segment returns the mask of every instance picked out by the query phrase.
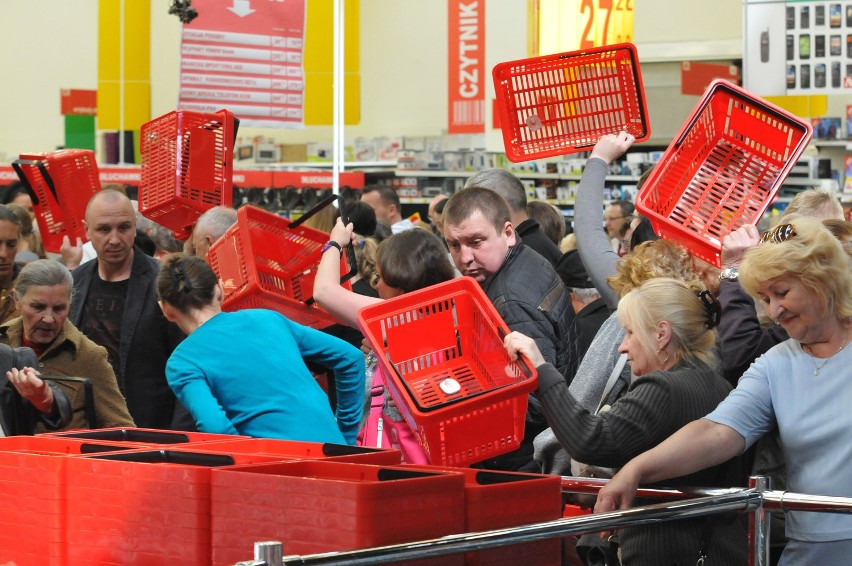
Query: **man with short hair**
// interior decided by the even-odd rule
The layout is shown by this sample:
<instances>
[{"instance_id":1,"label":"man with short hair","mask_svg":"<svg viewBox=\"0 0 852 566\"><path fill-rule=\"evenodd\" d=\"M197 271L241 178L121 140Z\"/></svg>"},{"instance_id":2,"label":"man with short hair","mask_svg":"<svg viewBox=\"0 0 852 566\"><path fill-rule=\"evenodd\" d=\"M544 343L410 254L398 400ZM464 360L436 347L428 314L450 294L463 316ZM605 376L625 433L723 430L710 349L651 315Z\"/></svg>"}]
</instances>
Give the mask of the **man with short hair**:
<instances>
[{"instance_id":1,"label":"man with short hair","mask_svg":"<svg viewBox=\"0 0 852 566\"><path fill-rule=\"evenodd\" d=\"M105 347L120 389L126 399L128 408L137 426L144 428L191 430L194 425L185 409L178 403L165 378L165 365L172 351L184 337L178 327L164 318L157 303L156 280L160 264L133 245L136 232L136 215L129 199L123 193L104 189L91 198L86 210L84 223L87 235L97 253L97 257L82 264L72 272L74 280L74 299L71 304L69 320L93 341Z\"/></svg>"},{"instance_id":2,"label":"man with short hair","mask_svg":"<svg viewBox=\"0 0 852 566\"><path fill-rule=\"evenodd\" d=\"M237 214L236 210L228 206L219 205L207 210L197 219L191 235L192 251L196 256L206 260L207 254L211 245L223 235L237 220Z\"/></svg>"},{"instance_id":3,"label":"man with short hair","mask_svg":"<svg viewBox=\"0 0 852 566\"><path fill-rule=\"evenodd\" d=\"M521 181L514 174L502 169L493 168L482 170L469 178L465 184L465 188L477 186L486 188L496 192L505 200L509 208L511 220L517 234L525 245L537 252L555 266L562 254L557 245L542 232L537 221L529 217L527 213L527 201L526 190Z\"/></svg>"},{"instance_id":4,"label":"man with short hair","mask_svg":"<svg viewBox=\"0 0 852 566\"><path fill-rule=\"evenodd\" d=\"M414 228L413 224L409 219L402 219L400 199L395 189L384 185L372 185L362 188L361 201L366 203L374 209L378 221L387 223L391 228L393 234Z\"/></svg>"},{"instance_id":5,"label":"man with short hair","mask_svg":"<svg viewBox=\"0 0 852 566\"><path fill-rule=\"evenodd\" d=\"M629 225L633 217L635 210L634 204L626 200L615 200L604 210L604 226L611 243L614 251L620 256L627 252L621 244L621 235L626 224Z\"/></svg>"},{"instance_id":6,"label":"man with short hair","mask_svg":"<svg viewBox=\"0 0 852 566\"><path fill-rule=\"evenodd\" d=\"M574 315L568 293L555 271L548 261L518 240L510 218L510 212L505 200L492 190L480 187L470 187L459 191L450 198L444 210L444 235L454 262L461 274L477 280L497 311L511 330L520 332L534 339L544 358L565 375L568 365L566 345L568 334ZM531 395L524 440L519 450L485 462L486 467L497 469L531 470L536 468L532 458L532 439L546 427L537 399Z\"/></svg>"}]
</instances>

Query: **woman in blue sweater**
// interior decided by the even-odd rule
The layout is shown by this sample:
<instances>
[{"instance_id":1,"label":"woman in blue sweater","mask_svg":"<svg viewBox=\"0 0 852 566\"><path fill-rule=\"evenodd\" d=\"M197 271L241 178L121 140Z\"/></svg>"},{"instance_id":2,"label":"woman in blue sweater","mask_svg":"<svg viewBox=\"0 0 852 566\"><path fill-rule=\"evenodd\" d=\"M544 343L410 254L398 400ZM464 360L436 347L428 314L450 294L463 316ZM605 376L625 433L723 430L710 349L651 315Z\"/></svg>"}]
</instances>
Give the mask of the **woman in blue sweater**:
<instances>
[{"instance_id":1,"label":"woman in blue sweater","mask_svg":"<svg viewBox=\"0 0 852 566\"><path fill-rule=\"evenodd\" d=\"M223 289L212 269L201 258L173 253L163 261L157 282L160 305L166 318L176 323L187 335L168 360L166 371L168 382L178 398L191 413L200 431L270 438L354 444L362 414L365 373L362 352L342 340L293 322L277 312L261 309L247 309L235 312L221 312ZM338 397L337 415L333 413L326 395L313 378L302 359L314 361L334 370Z\"/></svg>"}]
</instances>

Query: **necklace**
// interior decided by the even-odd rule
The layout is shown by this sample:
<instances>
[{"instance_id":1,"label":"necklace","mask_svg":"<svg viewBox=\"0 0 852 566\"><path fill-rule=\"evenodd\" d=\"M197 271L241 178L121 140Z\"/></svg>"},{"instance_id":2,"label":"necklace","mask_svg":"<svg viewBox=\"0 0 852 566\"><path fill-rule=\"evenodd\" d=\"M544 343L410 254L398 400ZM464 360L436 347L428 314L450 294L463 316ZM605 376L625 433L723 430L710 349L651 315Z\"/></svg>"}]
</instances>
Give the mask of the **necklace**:
<instances>
[{"instance_id":1,"label":"necklace","mask_svg":"<svg viewBox=\"0 0 852 566\"><path fill-rule=\"evenodd\" d=\"M849 337L847 332L846 336L843 342L840 346L837 351L827 358L824 359L821 364L818 364L816 360L816 356L813 355L811 346L807 344L808 352L809 356L814 366L813 375L815 376L819 376L820 372L831 359L842 351L848 343Z\"/></svg>"}]
</instances>

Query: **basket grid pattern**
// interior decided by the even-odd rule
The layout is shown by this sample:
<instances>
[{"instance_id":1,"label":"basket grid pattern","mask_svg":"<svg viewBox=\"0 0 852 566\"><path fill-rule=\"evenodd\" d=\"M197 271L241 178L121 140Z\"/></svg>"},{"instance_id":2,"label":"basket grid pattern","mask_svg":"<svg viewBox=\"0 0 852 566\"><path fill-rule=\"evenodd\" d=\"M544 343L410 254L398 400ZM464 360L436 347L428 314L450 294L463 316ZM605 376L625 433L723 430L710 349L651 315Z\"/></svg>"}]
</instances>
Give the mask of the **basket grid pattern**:
<instances>
[{"instance_id":1,"label":"basket grid pattern","mask_svg":"<svg viewBox=\"0 0 852 566\"><path fill-rule=\"evenodd\" d=\"M670 185L687 186L678 199L674 193L664 197L652 188L649 209L678 224L685 230L708 238L713 245L720 246L723 237L743 225L757 223L792 147L794 129L747 103L733 99L728 100L723 128L719 129L712 106L707 107L687 134L671 165L660 177L657 187ZM731 116L736 110L764 122L784 135L783 147L777 148L762 143L735 128ZM695 153L706 155L704 161L687 158Z\"/></svg>"},{"instance_id":2,"label":"basket grid pattern","mask_svg":"<svg viewBox=\"0 0 852 566\"><path fill-rule=\"evenodd\" d=\"M463 341L458 328L454 332L455 343L421 355L398 362L391 361L390 352L386 353L388 360L396 369L419 408L426 411L470 398L479 394L509 385L521 378L519 368L510 361L501 343L496 339L497 331L478 308L472 311L472 329L464 334L470 338ZM456 298L449 298L399 313L379 321L383 339L387 347L387 329L414 323L433 314L448 311L452 312L454 323L458 325ZM494 367L486 367L485 359L493 362L495 355L501 362L500 372L510 371L510 379L504 384L496 383L493 378ZM460 390L453 393L444 392L439 385L447 378L456 380ZM469 356L462 350L468 347L479 355Z\"/></svg>"},{"instance_id":3,"label":"basket grid pattern","mask_svg":"<svg viewBox=\"0 0 852 566\"><path fill-rule=\"evenodd\" d=\"M638 64L632 44L623 44L590 51L540 57L500 64L494 70L495 89L500 108L504 141L509 158L517 161L575 152L594 145L602 135L626 130L640 140L647 139L649 132Z\"/></svg>"}]
</instances>

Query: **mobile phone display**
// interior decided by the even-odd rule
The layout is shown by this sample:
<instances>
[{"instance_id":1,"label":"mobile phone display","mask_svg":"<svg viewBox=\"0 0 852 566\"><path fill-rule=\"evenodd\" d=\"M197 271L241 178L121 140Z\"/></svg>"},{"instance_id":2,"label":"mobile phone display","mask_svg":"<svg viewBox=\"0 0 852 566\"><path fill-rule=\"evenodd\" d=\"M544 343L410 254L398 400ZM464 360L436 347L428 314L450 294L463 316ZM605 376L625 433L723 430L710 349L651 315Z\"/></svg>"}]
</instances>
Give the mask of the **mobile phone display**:
<instances>
[{"instance_id":1,"label":"mobile phone display","mask_svg":"<svg viewBox=\"0 0 852 566\"><path fill-rule=\"evenodd\" d=\"M810 35L803 34L799 36L799 57L802 59L810 59Z\"/></svg>"},{"instance_id":2,"label":"mobile phone display","mask_svg":"<svg viewBox=\"0 0 852 566\"><path fill-rule=\"evenodd\" d=\"M841 84L841 63L838 61L836 61L831 63L831 88L840 88Z\"/></svg>"},{"instance_id":3,"label":"mobile phone display","mask_svg":"<svg viewBox=\"0 0 852 566\"><path fill-rule=\"evenodd\" d=\"M809 28L810 22L810 6L802 6L800 10L800 28L805 29Z\"/></svg>"},{"instance_id":4,"label":"mobile phone display","mask_svg":"<svg viewBox=\"0 0 852 566\"><path fill-rule=\"evenodd\" d=\"M852 27L852 4L847 4L846 7L846 27Z\"/></svg>"},{"instance_id":5,"label":"mobile phone display","mask_svg":"<svg viewBox=\"0 0 852 566\"><path fill-rule=\"evenodd\" d=\"M795 37L789 33L786 37L786 59L789 61L795 59ZM839 36L838 38L838 45L839 43Z\"/></svg>"},{"instance_id":6,"label":"mobile phone display","mask_svg":"<svg viewBox=\"0 0 852 566\"><path fill-rule=\"evenodd\" d=\"M815 19L814 25L818 27L825 25L825 6L821 4L816 6L815 7L815 14L814 21Z\"/></svg>"},{"instance_id":7,"label":"mobile phone display","mask_svg":"<svg viewBox=\"0 0 852 566\"><path fill-rule=\"evenodd\" d=\"M825 35L816 35L814 38L815 47L814 45L814 57L819 58L825 57Z\"/></svg>"},{"instance_id":8,"label":"mobile phone display","mask_svg":"<svg viewBox=\"0 0 852 566\"><path fill-rule=\"evenodd\" d=\"M810 64L802 64L800 67L800 88L805 89L810 88Z\"/></svg>"},{"instance_id":9,"label":"mobile phone display","mask_svg":"<svg viewBox=\"0 0 852 566\"><path fill-rule=\"evenodd\" d=\"M795 29L795 7L789 6L786 9L786 29ZM838 7L838 19L839 17L839 4Z\"/></svg>"},{"instance_id":10,"label":"mobile phone display","mask_svg":"<svg viewBox=\"0 0 852 566\"><path fill-rule=\"evenodd\" d=\"M852 34L848 34L846 38L847 48L847 58L852 58Z\"/></svg>"},{"instance_id":11,"label":"mobile phone display","mask_svg":"<svg viewBox=\"0 0 852 566\"><path fill-rule=\"evenodd\" d=\"M794 89L796 86L796 74L797 74L795 65L787 65L786 82L786 87L789 89Z\"/></svg>"},{"instance_id":12,"label":"mobile phone display","mask_svg":"<svg viewBox=\"0 0 852 566\"><path fill-rule=\"evenodd\" d=\"M842 37L839 35L831 35L829 43L829 50L830 56L840 56L842 53Z\"/></svg>"},{"instance_id":13,"label":"mobile phone display","mask_svg":"<svg viewBox=\"0 0 852 566\"><path fill-rule=\"evenodd\" d=\"M814 84L815 88L825 88L826 84L826 64L820 63L815 65L814 70Z\"/></svg>"},{"instance_id":14,"label":"mobile phone display","mask_svg":"<svg viewBox=\"0 0 852 566\"><path fill-rule=\"evenodd\" d=\"M841 4L831 4L829 7L829 24L831 28L840 28L842 23L842 9Z\"/></svg>"}]
</instances>

